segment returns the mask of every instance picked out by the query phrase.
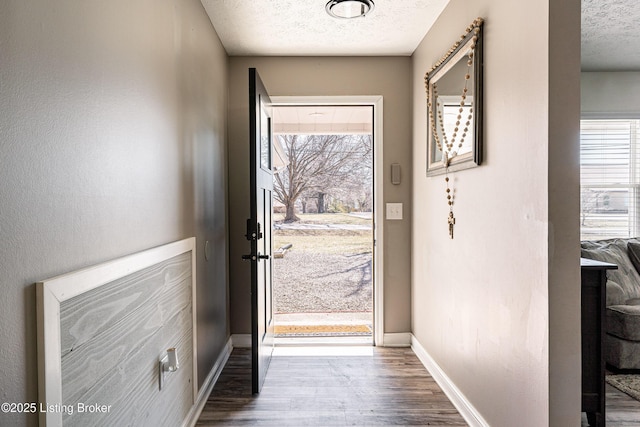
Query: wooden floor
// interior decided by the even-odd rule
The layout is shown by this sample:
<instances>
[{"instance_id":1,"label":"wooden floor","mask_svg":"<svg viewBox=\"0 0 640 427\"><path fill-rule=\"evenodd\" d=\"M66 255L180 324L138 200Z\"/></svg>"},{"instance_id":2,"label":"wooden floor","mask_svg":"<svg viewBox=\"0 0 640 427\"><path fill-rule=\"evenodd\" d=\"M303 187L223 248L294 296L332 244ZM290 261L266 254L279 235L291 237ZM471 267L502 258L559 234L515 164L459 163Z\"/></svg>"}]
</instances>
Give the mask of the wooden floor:
<instances>
[{"instance_id":1,"label":"wooden floor","mask_svg":"<svg viewBox=\"0 0 640 427\"><path fill-rule=\"evenodd\" d=\"M362 347L370 354L344 356L322 355L279 355L273 357L262 392L254 397L251 393L249 349L234 349L201 414L196 426L230 425L243 426L263 425L296 426L381 425L387 426L402 425L455 426L467 425L459 414L411 350L407 348Z\"/></svg>"},{"instance_id":2,"label":"wooden floor","mask_svg":"<svg viewBox=\"0 0 640 427\"><path fill-rule=\"evenodd\" d=\"M639 402L608 384L606 386L606 427L619 427L640 426L640 402ZM582 422L583 427L589 426L583 413Z\"/></svg>"}]
</instances>

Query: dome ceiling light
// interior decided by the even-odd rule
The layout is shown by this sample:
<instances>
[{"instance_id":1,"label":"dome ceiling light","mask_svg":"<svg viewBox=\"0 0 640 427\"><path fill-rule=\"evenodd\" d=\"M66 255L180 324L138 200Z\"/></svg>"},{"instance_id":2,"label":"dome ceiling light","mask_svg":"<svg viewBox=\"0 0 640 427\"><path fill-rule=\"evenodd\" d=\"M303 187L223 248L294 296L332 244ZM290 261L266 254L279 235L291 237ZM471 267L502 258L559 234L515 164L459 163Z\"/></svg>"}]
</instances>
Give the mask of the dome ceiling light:
<instances>
[{"instance_id":1,"label":"dome ceiling light","mask_svg":"<svg viewBox=\"0 0 640 427\"><path fill-rule=\"evenodd\" d=\"M350 19L353 18L363 17L374 9L374 2L371 0L332 0L327 3L325 8L328 14L336 18Z\"/></svg>"}]
</instances>

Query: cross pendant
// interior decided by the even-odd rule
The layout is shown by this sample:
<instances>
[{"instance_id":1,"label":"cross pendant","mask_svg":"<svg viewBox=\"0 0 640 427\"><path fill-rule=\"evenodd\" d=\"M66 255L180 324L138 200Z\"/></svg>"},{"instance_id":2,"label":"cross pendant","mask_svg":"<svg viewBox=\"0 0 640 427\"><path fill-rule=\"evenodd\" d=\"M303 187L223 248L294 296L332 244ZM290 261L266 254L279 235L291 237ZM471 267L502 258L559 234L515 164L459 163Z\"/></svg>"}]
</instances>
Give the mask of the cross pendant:
<instances>
[{"instance_id":1,"label":"cross pendant","mask_svg":"<svg viewBox=\"0 0 640 427\"><path fill-rule=\"evenodd\" d=\"M455 219L454 215L452 211L450 211L449 214L448 218L449 232L450 238L453 239L454 237L454 231Z\"/></svg>"}]
</instances>

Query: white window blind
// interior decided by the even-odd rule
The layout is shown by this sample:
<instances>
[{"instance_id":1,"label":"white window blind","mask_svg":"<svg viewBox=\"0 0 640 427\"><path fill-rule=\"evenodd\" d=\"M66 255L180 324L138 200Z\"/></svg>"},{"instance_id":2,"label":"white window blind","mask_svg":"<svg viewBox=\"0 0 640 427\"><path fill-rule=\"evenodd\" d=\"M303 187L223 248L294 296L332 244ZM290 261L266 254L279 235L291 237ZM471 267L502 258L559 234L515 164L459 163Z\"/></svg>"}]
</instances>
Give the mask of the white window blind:
<instances>
[{"instance_id":1,"label":"white window blind","mask_svg":"<svg viewBox=\"0 0 640 427\"><path fill-rule=\"evenodd\" d=\"M640 163L638 133L640 126L640 120L582 120L580 149L581 159L581 240L593 240L618 237L630 237L639 235L638 200L640 194Z\"/></svg>"}]
</instances>

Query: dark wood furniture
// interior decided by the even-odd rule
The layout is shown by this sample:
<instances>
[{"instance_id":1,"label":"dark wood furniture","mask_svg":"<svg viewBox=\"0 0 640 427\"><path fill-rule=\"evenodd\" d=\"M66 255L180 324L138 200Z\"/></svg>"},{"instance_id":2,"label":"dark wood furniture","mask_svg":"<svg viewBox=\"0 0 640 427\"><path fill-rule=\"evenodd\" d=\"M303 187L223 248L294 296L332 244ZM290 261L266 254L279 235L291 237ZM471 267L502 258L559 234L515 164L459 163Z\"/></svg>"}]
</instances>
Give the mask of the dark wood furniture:
<instances>
[{"instance_id":1,"label":"dark wood furniture","mask_svg":"<svg viewBox=\"0 0 640 427\"><path fill-rule=\"evenodd\" d=\"M605 369L604 348L603 344L605 315L607 270L612 269L617 269L617 265L584 258L581 258L581 307L582 349L582 412L586 412L589 425L593 427L605 426Z\"/></svg>"}]
</instances>

